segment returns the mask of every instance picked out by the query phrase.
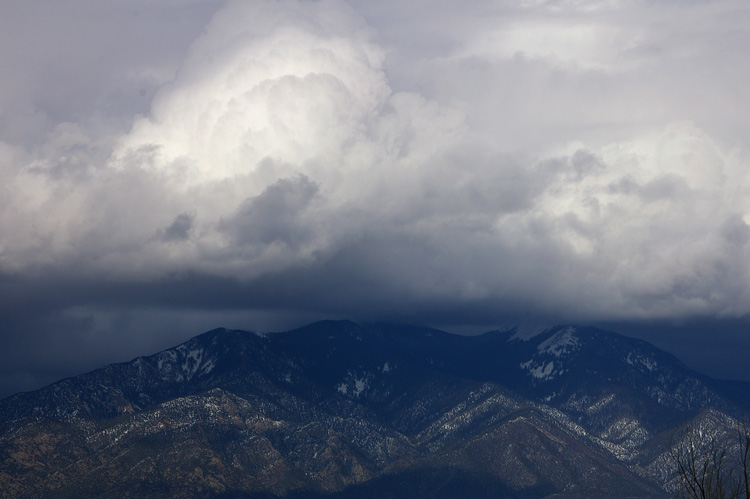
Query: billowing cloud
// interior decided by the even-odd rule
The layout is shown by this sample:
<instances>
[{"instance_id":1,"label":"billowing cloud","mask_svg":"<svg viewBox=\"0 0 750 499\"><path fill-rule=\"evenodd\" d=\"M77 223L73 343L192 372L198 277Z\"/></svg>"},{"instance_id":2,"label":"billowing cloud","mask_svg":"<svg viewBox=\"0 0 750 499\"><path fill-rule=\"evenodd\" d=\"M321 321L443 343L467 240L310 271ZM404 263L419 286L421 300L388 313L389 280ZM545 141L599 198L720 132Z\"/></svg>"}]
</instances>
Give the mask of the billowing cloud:
<instances>
[{"instance_id":1,"label":"billowing cloud","mask_svg":"<svg viewBox=\"0 0 750 499\"><path fill-rule=\"evenodd\" d=\"M110 11L81 0L72 9L99 19L103 26L84 30L102 45L82 44L73 12L62 15L60 26L18 7L15 18L36 21L19 39L36 39L31 58L18 65L21 49L0 48L0 62L12 75L0 87L3 118L0 128L0 287L9 319L2 333L23 351L30 345L14 335L30 328L29 342L45 337L59 323L58 337L117 351L131 338L168 337L163 325L197 316L190 334L225 316L234 327L276 327L314 316L404 320L432 324L488 325L517 321L600 321L680 320L693 317L742 318L749 313L750 181L748 177L747 44L750 10L741 1L699 2L677 6L667 2L477 2L470 9L447 2L388 3L292 0L220 3L176 0L159 8L134 0L122 0ZM49 71L61 78L62 90L42 78ZM69 64L72 75L49 63L52 56ZM138 36L121 27L122 18L143 30ZM23 379L22 364L11 365L13 379ZM60 36L71 54L52 48Z\"/></svg>"}]
</instances>

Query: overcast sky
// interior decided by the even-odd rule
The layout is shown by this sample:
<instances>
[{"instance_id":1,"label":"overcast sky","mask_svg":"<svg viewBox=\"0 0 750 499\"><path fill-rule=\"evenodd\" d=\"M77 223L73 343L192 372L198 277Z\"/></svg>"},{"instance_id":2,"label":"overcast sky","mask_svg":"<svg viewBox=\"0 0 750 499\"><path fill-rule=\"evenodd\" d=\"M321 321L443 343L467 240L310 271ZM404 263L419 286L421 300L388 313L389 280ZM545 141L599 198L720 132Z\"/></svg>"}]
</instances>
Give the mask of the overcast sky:
<instances>
[{"instance_id":1,"label":"overcast sky","mask_svg":"<svg viewBox=\"0 0 750 499\"><path fill-rule=\"evenodd\" d=\"M321 318L404 321L472 332L513 323L596 323L646 338L713 376L745 377L750 347L750 5L744 0L639 1L533 0L290 1L142 0L0 0L0 331L0 396L167 347L216 326L276 331Z\"/></svg>"}]
</instances>

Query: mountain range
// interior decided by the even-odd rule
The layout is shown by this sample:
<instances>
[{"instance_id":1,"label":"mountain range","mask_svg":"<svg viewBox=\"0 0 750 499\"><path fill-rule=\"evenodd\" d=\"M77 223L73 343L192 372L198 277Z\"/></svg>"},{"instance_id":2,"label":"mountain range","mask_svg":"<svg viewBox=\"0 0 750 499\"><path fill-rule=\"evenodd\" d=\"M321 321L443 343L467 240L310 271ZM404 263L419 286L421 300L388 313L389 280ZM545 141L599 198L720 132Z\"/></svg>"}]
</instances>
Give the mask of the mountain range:
<instances>
[{"instance_id":1,"label":"mountain range","mask_svg":"<svg viewBox=\"0 0 750 499\"><path fill-rule=\"evenodd\" d=\"M673 356L645 342L591 327L562 326L534 329L511 327L475 336L461 336L426 327L325 321L287 332L262 334L217 328L166 351L112 365L0 401L0 497L165 497L288 498L511 497L667 497L679 486L670 452L690 428L721 439L730 434L750 411L750 383L717 380L692 371Z\"/></svg>"}]
</instances>

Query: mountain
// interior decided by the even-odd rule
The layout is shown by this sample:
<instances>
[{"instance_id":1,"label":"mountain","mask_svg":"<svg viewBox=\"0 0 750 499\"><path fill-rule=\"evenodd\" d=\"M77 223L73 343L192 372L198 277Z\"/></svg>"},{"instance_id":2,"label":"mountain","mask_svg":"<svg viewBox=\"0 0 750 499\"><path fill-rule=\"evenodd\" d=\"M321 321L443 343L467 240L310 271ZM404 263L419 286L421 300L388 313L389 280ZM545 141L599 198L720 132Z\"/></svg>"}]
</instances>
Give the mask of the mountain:
<instances>
[{"instance_id":1,"label":"mountain","mask_svg":"<svg viewBox=\"0 0 750 499\"><path fill-rule=\"evenodd\" d=\"M103 368L0 401L0 497L246 497L251 498L446 497L661 497L677 486L668 448L679 443L681 424L724 436L746 413L750 384L716 381L687 369L674 357L642 341L588 327L559 326L543 330L504 329L469 338L423 327L326 321L287 332L262 335L227 329L213 330L160 353Z\"/></svg>"}]
</instances>

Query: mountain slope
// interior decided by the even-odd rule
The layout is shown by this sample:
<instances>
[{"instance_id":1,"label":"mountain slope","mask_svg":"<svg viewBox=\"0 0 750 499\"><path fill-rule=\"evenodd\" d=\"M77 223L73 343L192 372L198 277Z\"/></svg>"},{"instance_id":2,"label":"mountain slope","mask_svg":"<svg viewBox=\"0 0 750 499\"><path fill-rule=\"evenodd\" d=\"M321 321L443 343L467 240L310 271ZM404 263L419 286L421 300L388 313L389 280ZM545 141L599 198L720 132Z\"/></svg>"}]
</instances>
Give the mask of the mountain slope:
<instances>
[{"instance_id":1,"label":"mountain slope","mask_svg":"<svg viewBox=\"0 0 750 499\"><path fill-rule=\"evenodd\" d=\"M262 334L216 329L163 352L104 368L0 401L0 493L5 497L111 496L117 489L132 497L158 497L315 495L402 497L415 494L458 497L455 491L467 486L464 497L540 497L557 493L655 497L672 484L670 465L653 443L709 406L723 417L711 421L718 428L743 412L733 401L749 393L741 383L722 390L723 384L692 372L673 357L641 341L591 328L557 327L531 333L514 328L469 338L422 327L325 321L285 333Z\"/></svg>"}]
</instances>

